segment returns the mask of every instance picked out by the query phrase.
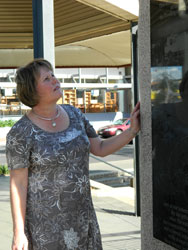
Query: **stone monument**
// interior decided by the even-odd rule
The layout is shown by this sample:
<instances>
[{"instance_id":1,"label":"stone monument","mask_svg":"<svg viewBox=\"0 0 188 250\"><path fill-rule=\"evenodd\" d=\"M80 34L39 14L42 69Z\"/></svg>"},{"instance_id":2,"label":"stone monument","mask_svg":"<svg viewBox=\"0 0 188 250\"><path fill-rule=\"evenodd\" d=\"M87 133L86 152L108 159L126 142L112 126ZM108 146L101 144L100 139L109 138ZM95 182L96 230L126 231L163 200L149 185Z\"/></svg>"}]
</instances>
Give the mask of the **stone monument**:
<instances>
[{"instance_id":1,"label":"stone monument","mask_svg":"<svg viewBox=\"0 0 188 250\"><path fill-rule=\"evenodd\" d=\"M188 117L188 20L188 5L187 1L181 0L141 0L138 32L139 74L141 107L142 127L140 144L141 158L141 214L142 250L170 250L175 249L184 250L188 250Z\"/></svg>"}]
</instances>

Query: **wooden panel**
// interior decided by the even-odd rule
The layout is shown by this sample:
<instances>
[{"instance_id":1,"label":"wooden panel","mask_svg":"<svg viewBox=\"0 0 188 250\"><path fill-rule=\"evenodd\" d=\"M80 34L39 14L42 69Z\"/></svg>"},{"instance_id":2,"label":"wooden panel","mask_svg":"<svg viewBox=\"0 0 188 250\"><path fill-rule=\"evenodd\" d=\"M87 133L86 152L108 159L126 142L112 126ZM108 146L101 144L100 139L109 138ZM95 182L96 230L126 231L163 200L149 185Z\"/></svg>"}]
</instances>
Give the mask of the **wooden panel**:
<instances>
[{"instance_id":1,"label":"wooden panel","mask_svg":"<svg viewBox=\"0 0 188 250\"><path fill-rule=\"evenodd\" d=\"M0 48L2 49L7 48L32 48L33 42L33 34L32 13L32 0L7 0L9 1L4 0L0 0Z\"/></svg>"},{"instance_id":2,"label":"wooden panel","mask_svg":"<svg viewBox=\"0 0 188 250\"><path fill-rule=\"evenodd\" d=\"M28 37L22 37L24 36L20 37L16 36L18 37L12 37L11 40L9 36L9 38L10 42L12 39L12 42L18 43L19 42L32 42L32 38ZM7 37L3 36L5 37L1 37L0 42L1 43L6 42L7 41Z\"/></svg>"},{"instance_id":3,"label":"wooden panel","mask_svg":"<svg viewBox=\"0 0 188 250\"><path fill-rule=\"evenodd\" d=\"M130 23L125 24L125 23L120 24L122 25L118 24L118 25L113 27L109 25L104 25L99 29L98 29L94 27L93 29L75 32L75 33L66 34L65 35L63 30L58 32L56 32L56 37L55 42L56 46L64 44L72 43L76 41L79 41L88 39L100 36L111 34L117 32L128 30L130 27Z\"/></svg>"},{"instance_id":4,"label":"wooden panel","mask_svg":"<svg viewBox=\"0 0 188 250\"><path fill-rule=\"evenodd\" d=\"M62 25L57 28L56 29L57 32L63 29L68 31L67 33L79 32L77 31L81 30L89 30L89 29L94 27L103 26L105 24L112 24L114 20L110 17L106 16L105 14L101 14L101 15L94 16L77 21Z\"/></svg>"},{"instance_id":5,"label":"wooden panel","mask_svg":"<svg viewBox=\"0 0 188 250\"><path fill-rule=\"evenodd\" d=\"M62 17L62 13L60 14L56 14L55 17L55 27L59 26L57 25L60 24L66 24L72 22L74 22L78 20L81 20L86 18L91 17L96 15L97 14L92 11L94 10L87 10L86 8L86 12L83 17L83 9L79 9L81 10L77 10L76 14L73 12L68 13L68 12L64 14L63 15L63 19Z\"/></svg>"},{"instance_id":6,"label":"wooden panel","mask_svg":"<svg viewBox=\"0 0 188 250\"><path fill-rule=\"evenodd\" d=\"M26 5L28 4L31 5L32 4L32 0L1 0L0 3L1 4L5 4L7 6L8 5L12 6L14 4L19 5L17 4L24 5L22 4Z\"/></svg>"},{"instance_id":7,"label":"wooden panel","mask_svg":"<svg viewBox=\"0 0 188 250\"><path fill-rule=\"evenodd\" d=\"M55 10L55 15L62 15L63 13L63 16L67 14L70 15L74 14L75 15L77 16L77 13L81 11L82 11L83 14L86 14L88 10L89 11L92 11L94 13L98 13L98 11L85 5L78 3L79 2L68 0L70 1L67 1L65 6L63 6L60 4L55 4L54 8ZM70 4L67 4L68 3Z\"/></svg>"},{"instance_id":8,"label":"wooden panel","mask_svg":"<svg viewBox=\"0 0 188 250\"><path fill-rule=\"evenodd\" d=\"M76 105L77 100L76 97L76 91L75 89L73 90L63 90L63 103L66 104Z\"/></svg>"},{"instance_id":9,"label":"wooden panel","mask_svg":"<svg viewBox=\"0 0 188 250\"><path fill-rule=\"evenodd\" d=\"M66 44L99 36L128 29L130 25L123 21L110 15L89 6L87 6L74 0L54 0L54 11L55 33L55 42L56 46ZM33 35L32 12L32 0L0 0L0 49L13 48L33 48Z\"/></svg>"},{"instance_id":10,"label":"wooden panel","mask_svg":"<svg viewBox=\"0 0 188 250\"><path fill-rule=\"evenodd\" d=\"M33 47L34 46L27 44L29 43L20 42L22 43L18 42L20 43L11 42L13 43L10 42L6 42L8 43L2 44L0 42L0 49L4 48L3 49L6 47L6 49L13 49L11 48L18 49L32 49Z\"/></svg>"},{"instance_id":11,"label":"wooden panel","mask_svg":"<svg viewBox=\"0 0 188 250\"><path fill-rule=\"evenodd\" d=\"M0 40L2 36L3 37L4 36L9 37L15 39L17 37L22 37L20 36L26 37L30 37L31 35L31 33L11 33L5 32L7 33L0 33Z\"/></svg>"},{"instance_id":12,"label":"wooden panel","mask_svg":"<svg viewBox=\"0 0 188 250\"><path fill-rule=\"evenodd\" d=\"M164 2L168 3L177 4L179 3L179 0L156 0L159 2Z\"/></svg>"},{"instance_id":13,"label":"wooden panel","mask_svg":"<svg viewBox=\"0 0 188 250\"><path fill-rule=\"evenodd\" d=\"M80 3L72 0L67 1L65 0L64 1L56 0L55 3L55 42L56 46L74 42L91 38L96 37L100 35L106 35L114 32L118 32L130 28L130 24L127 25L126 22L109 15L89 6Z\"/></svg>"},{"instance_id":14,"label":"wooden panel","mask_svg":"<svg viewBox=\"0 0 188 250\"><path fill-rule=\"evenodd\" d=\"M13 1L9 0L8 1L2 0L0 0L0 33L18 33L16 32L23 33L31 33L32 31L32 1L30 0L17 0ZM29 35L32 36L32 34Z\"/></svg>"}]
</instances>

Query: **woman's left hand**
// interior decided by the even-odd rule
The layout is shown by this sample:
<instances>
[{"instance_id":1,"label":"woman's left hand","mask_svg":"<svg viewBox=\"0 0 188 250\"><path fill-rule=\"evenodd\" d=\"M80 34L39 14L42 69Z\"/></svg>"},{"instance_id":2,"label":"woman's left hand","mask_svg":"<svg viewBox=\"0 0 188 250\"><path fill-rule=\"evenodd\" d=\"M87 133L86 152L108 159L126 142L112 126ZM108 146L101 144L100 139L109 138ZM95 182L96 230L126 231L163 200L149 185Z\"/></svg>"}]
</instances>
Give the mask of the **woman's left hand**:
<instances>
[{"instance_id":1,"label":"woman's left hand","mask_svg":"<svg viewBox=\"0 0 188 250\"><path fill-rule=\"evenodd\" d=\"M133 135L136 136L136 135L140 130L140 102L138 102L134 108L132 112L130 117L131 121L131 125L130 130Z\"/></svg>"}]
</instances>

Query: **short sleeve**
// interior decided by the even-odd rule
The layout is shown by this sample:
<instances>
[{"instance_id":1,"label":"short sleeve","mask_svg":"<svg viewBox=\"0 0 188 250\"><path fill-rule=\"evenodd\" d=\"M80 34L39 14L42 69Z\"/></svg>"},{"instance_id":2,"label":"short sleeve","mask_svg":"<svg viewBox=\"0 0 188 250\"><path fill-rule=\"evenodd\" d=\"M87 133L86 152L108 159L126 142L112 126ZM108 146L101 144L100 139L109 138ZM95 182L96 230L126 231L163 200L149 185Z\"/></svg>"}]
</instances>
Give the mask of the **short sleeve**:
<instances>
[{"instance_id":1,"label":"short sleeve","mask_svg":"<svg viewBox=\"0 0 188 250\"><path fill-rule=\"evenodd\" d=\"M14 126L9 132L7 135L6 142L6 156L8 165L8 169L10 170L22 168L28 168L29 166L29 161L30 153L31 143L29 139L25 134L21 128L19 127Z\"/></svg>"},{"instance_id":2,"label":"short sleeve","mask_svg":"<svg viewBox=\"0 0 188 250\"><path fill-rule=\"evenodd\" d=\"M91 124L90 123L86 116L78 109L76 110L78 111L80 118L81 116L81 119L83 122L86 133L89 138L94 138L98 137L98 136L95 130Z\"/></svg>"}]
</instances>

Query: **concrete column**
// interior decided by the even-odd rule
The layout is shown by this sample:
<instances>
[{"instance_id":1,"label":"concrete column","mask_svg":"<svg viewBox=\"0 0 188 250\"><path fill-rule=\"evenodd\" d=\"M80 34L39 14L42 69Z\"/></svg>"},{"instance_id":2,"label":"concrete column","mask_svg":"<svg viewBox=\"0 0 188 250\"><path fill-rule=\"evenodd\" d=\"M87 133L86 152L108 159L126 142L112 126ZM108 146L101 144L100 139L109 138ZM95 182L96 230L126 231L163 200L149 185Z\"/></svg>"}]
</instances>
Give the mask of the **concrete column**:
<instances>
[{"instance_id":1,"label":"concrete column","mask_svg":"<svg viewBox=\"0 0 188 250\"><path fill-rule=\"evenodd\" d=\"M54 1L52 0L34 0L32 1L33 7L33 25L34 47L34 58L43 58L51 62L51 64L55 67L54 37Z\"/></svg>"},{"instance_id":2,"label":"concrete column","mask_svg":"<svg viewBox=\"0 0 188 250\"><path fill-rule=\"evenodd\" d=\"M141 111L141 122L140 145L140 176L141 198L141 250L173 250L174 248L158 240L153 237L153 223L152 188L152 141L151 118L151 70L150 56L151 58L150 49L150 0L140 0L140 13L139 17L138 40L138 74L140 89Z\"/></svg>"}]
</instances>

